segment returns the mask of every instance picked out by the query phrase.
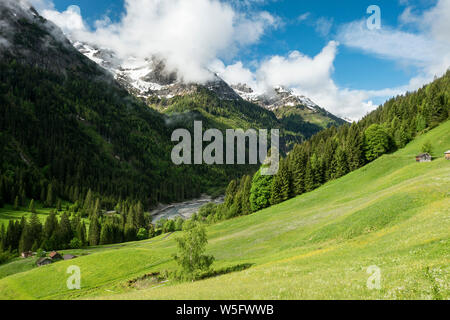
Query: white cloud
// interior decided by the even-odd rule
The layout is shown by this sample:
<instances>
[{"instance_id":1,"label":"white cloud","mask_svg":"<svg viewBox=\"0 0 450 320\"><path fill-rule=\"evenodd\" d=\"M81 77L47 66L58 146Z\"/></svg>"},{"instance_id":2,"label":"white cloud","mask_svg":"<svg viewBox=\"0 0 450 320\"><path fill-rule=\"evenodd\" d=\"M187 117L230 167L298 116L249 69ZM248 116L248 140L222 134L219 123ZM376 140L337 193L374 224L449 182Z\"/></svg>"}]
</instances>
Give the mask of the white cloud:
<instances>
[{"instance_id":1,"label":"white cloud","mask_svg":"<svg viewBox=\"0 0 450 320\"><path fill-rule=\"evenodd\" d=\"M255 90L257 90L259 85L255 78L254 73L247 68L246 69L241 61L237 62L234 64L226 66L221 60L216 60L208 67L212 70L220 75L222 79L224 79L227 83L232 84L246 84Z\"/></svg>"},{"instance_id":2,"label":"white cloud","mask_svg":"<svg viewBox=\"0 0 450 320\"><path fill-rule=\"evenodd\" d=\"M266 29L277 25L277 19L267 12L260 12L249 14L235 11L230 5L216 0L164 0L125 0L125 7L126 11L120 22L112 23L107 19L97 23L94 31L87 30L84 24L79 11L73 6L62 12L51 10L42 11L43 16L57 24L74 39L93 43L114 50L122 57L135 56L139 58L146 58L156 55L164 58L169 69L176 70L185 81L203 82L210 79L211 75L206 68L218 58L232 58L240 48L257 42L264 33Z\"/></svg>"},{"instance_id":3,"label":"white cloud","mask_svg":"<svg viewBox=\"0 0 450 320\"><path fill-rule=\"evenodd\" d=\"M79 11L76 7L69 7L65 12L56 12L50 0L33 0L40 8L45 17L55 22L77 39L113 49L125 58L132 55L143 59L155 54L165 58L170 69L178 70L185 81L201 82L209 80L210 74L207 70L212 69L231 84L246 83L260 93L276 85L289 87L309 97L321 106L338 115L358 119L376 107L373 102L417 88L446 71L450 62L450 0L438 0L436 6L421 14L415 14L412 7L407 7L399 19L401 25L397 28L382 26L381 30L368 30L364 21L356 21L340 26L336 41L331 41L313 58L294 50L286 56L273 56L256 63L251 70L240 61L227 66L221 61L233 58L241 48L258 42L268 28L275 28L282 24L281 20L267 12L255 12L249 9L255 4L265 2L265 0L232 1L227 3L216 0L125 0L126 11L119 23L113 23L108 19L98 21L94 30L89 30L84 24ZM368 54L419 68L420 73L403 86L373 91L341 88L331 79L339 44L358 49ZM316 31L324 36L328 35L333 24L332 20L320 19L315 22ZM300 21L310 18L307 12L299 17ZM409 26L414 32L401 29Z\"/></svg>"},{"instance_id":4,"label":"white cloud","mask_svg":"<svg viewBox=\"0 0 450 320\"><path fill-rule=\"evenodd\" d=\"M334 22L334 19L330 18L320 17L315 23L315 29L317 33L324 37L327 36L330 32Z\"/></svg>"},{"instance_id":5,"label":"white cloud","mask_svg":"<svg viewBox=\"0 0 450 320\"><path fill-rule=\"evenodd\" d=\"M406 85L398 88L391 89L392 92L404 92L408 90L412 91L433 80L434 76L441 76L447 70L450 65L450 0L439 0L435 6L419 15L414 13L413 7L407 7L399 18L401 26L411 26L417 32L405 31L384 26L379 30L369 30L364 27L364 21L354 22L342 26L338 34L338 40L344 45L361 50L366 53L394 61L402 65L416 66L420 72Z\"/></svg>"},{"instance_id":6,"label":"white cloud","mask_svg":"<svg viewBox=\"0 0 450 320\"><path fill-rule=\"evenodd\" d=\"M248 83L257 93L263 93L279 85L290 88L299 93L307 96L317 103L336 115L358 119L374 108L373 104L369 99L371 95L385 94L387 92L369 92L345 89L340 89L331 78L334 68L334 61L338 51L338 43L331 40L315 58L307 56L298 51L294 51L286 56L274 56L261 62L254 72L244 67L241 61L227 67L222 63L218 62L211 68L230 84Z\"/></svg>"},{"instance_id":7,"label":"white cloud","mask_svg":"<svg viewBox=\"0 0 450 320\"><path fill-rule=\"evenodd\" d=\"M310 12L305 12L307 13L304 13L300 15L297 17L297 21L300 22L307 20L310 16L311 15Z\"/></svg>"},{"instance_id":8,"label":"white cloud","mask_svg":"<svg viewBox=\"0 0 450 320\"><path fill-rule=\"evenodd\" d=\"M58 25L63 31L65 33L84 32L88 31L86 27L81 16L81 11L79 7L75 5L71 5L65 11L61 12L56 11L53 9L44 9L40 12L42 16Z\"/></svg>"}]
</instances>

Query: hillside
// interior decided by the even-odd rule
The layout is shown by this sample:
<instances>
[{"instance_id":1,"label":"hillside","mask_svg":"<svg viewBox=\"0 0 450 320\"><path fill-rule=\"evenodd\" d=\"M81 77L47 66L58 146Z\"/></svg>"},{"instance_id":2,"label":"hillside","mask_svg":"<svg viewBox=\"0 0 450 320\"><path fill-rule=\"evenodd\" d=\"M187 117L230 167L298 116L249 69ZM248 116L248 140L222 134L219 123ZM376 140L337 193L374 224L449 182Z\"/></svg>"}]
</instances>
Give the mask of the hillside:
<instances>
[{"instance_id":1,"label":"hillside","mask_svg":"<svg viewBox=\"0 0 450 320\"><path fill-rule=\"evenodd\" d=\"M136 92L131 95L125 83L89 58L91 54L79 52L57 26L43 18L23 1L8 0L0 3L1 10L0 77L0 206L15 203L16 196L24 208L32 198L45 203L49 188L56 198L71 202L82 201L90 188L101 199L103 207L112 209L119 200L141 201L147 209L161 202L168 203L197 197L204 193L217 195L223 192L229 180L257 170L256 166L210 166L174 167L170 158L173 145L170 138L173 130L180 127L192 128L194 120L204 120L204 129L255 128L280 128L286 145L303 141L325 126L298 126L287 129L273 112L241 99L227 84L220 80L196 88L190 94L164 98L155 93L144 99ZM161 81L162 74L146 74L148 80Z\"/></svg>"},{"instance_id":2,"label":"hillside","mask_svg":"<svg viewBox=\"0 0 450 320\"><path fill-rule=\"evenodd\" d=\"M119 199L140 200L147 208L159 202L170 202L197 197L204 192L221 192L231 177L241 175L252 169L247 167L175 167L170 158L173 145L170 138L173 128L167 125L168 117L150 108L144 103L131 95L107 72L75 49L58 27L43 18L33 9L26 6L24 2L9 1L1 2L0 20L2 24L0 51L0 208L4 203L13 204L17 196L23 207L32 199L44 202L49 189L53 190L54 196L73 203L84 198L90 188L102 200L105 207L113 208Z\"/></svg>"},{"instance_id":3,"label":"hillside","mask_svg":"<svg viewBox=\"0 0 450 320\"><path fill-rule=\"evenodd\" d=\"M110 247L100 247L78 252L91 253L73 261L60 263L4 277L0 282L0 299L45 299L88 298L116 299L448 299L450 278L450 213L449 209L450 163L441 156L450 147L450 120L431 131L418 137L403 149L393 154L385 155L366 166L339 179L328 183L314 191L252 215L219 223L208 228L209 241L208 252L216 257L215 269L248 264L247 270L193 283L172 283L158 284L141 281L140 290L129 286L127 282L149 273L176 268L171 256L175 251L174 236ZM74 264L80 266L82 271L82 290L71 292L65 289L67 267ZM415 156L425 141L432 141L433 151L437 158L432 163L415 163ZM381 290L368 290L366 283L368 279L367 268L374 265L381 269ZM0 267L0 276L5 268L11 268L7 265Z\"/></svg>"}]
</instances>

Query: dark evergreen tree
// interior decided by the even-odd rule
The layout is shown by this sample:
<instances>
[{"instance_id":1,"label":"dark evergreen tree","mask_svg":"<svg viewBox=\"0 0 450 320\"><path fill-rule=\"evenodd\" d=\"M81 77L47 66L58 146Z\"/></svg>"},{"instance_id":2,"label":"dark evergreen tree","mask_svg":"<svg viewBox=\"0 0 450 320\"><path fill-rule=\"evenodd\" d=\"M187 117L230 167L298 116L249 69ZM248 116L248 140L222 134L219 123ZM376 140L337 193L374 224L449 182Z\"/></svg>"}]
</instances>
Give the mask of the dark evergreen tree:
<instances>
[{"instance_id":1,"label":"dark evergreen tree","mask_svg":"<svg viewBox=\"0 0 450 320\"><path fill-rule=\"evenodd\" d=\"M95 246L99 245L100 239L101 226L100 226L98 217L99 216L95 215L91 218L91 222L89 228L89 245L94 246Z\"/></svg>"}]
</instances>

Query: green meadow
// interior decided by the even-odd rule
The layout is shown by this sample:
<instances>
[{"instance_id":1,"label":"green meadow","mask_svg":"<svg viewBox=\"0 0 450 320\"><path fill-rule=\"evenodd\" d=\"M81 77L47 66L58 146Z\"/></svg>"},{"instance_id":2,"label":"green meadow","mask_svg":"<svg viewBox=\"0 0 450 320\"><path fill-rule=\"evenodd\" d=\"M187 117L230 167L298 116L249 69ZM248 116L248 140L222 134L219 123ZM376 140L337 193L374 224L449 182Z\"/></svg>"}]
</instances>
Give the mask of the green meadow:
<instances>
[{"instance_id":1,"label":"green meadow","mask_svg":"<svg viewBox=\"0 0 450 320\"><path fill-rule=\"evenodd\" d=\"M219 223L208 227L209 242L207 252L216 258L213 268L217 270L247 264L249 268L200 281L187 283L167 282L140 279L143 275L177 268L172 256L176 251L175 234L162 236L146 241L69 251L81 256L75 260L60 262L39 268L34 268L32 259L23 260L19 259L0 267L0 299L274 299L450 299L450 161L443 159L443 153L450 148L450 120L437 128L419 137L405 148L393 154L386 155L366 166L338 180L333 181L312 192L254 214ZM81 270L81 290L68 290L66 284L68 278L67 267L77 265ZM430 163L416 163L415 158L425 141L431 141L435 160ZM367 269L375 265L380 271L380 289L370 289L367 284L370 274ZM137 285L130 285L130 280L137 280ZM1 211L0 220L7 213Z\"/></svg>"},{"instance_id":2,"label":"green meadow","mask_svg":"<svg viewBox=\"0 0 450 320\"><path fill-rule=\"evenodd\" d=\"M0 209L0 225L3 224L7 226L9 220L19 220L23 217L29 219L32 214L28 209L24 208L18 208L18 210L14 210L13 206L9 205L5 205L5 207ZM52 209L39 207L37 203L36 213L39 219L43 223L45 223L45 220L49 214Z\"/></svg>"}]
</instances>

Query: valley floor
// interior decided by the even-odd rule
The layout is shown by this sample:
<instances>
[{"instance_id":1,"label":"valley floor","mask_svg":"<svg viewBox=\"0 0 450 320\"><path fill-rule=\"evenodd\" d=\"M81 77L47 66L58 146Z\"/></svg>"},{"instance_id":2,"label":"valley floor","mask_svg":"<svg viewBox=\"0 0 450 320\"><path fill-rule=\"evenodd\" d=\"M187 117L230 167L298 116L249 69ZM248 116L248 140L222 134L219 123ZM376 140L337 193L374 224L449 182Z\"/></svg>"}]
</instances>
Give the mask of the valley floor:
<instances>
[{"instance_id":1,"label":"valley floor","mask_svg":"<svg viewBox=\"0 0 450 320\"><path fill-rule=\"evenodd\" d=\"M330 182L315 191L251 215L227 221L208 227L209 244L207 252L216 256L214 268L219 269L247 264L252 266L248 269L193 283L162 283L140 280L138 286L130 286L129 281L150 273L176 269L172 256L176 250L174 238L178 235L163 236L146 241L81 250L75 253L86 255L77 259L30 270L17 266L24 261L16 261L17 274L11 265L0 266L0 299L274 299L450 299L450 161L443 159L443 153L450 148L450 121L417 139L399 152L384 156L363 168L335 181ZM81 290L67 290L67 269L72 264L81 268ZM437 159L430 163L416 163L415 158L424 142L430 140ZM367 284L372 270L380 270L380 289L370 289Z\"/></svg>"}]
</instances>

